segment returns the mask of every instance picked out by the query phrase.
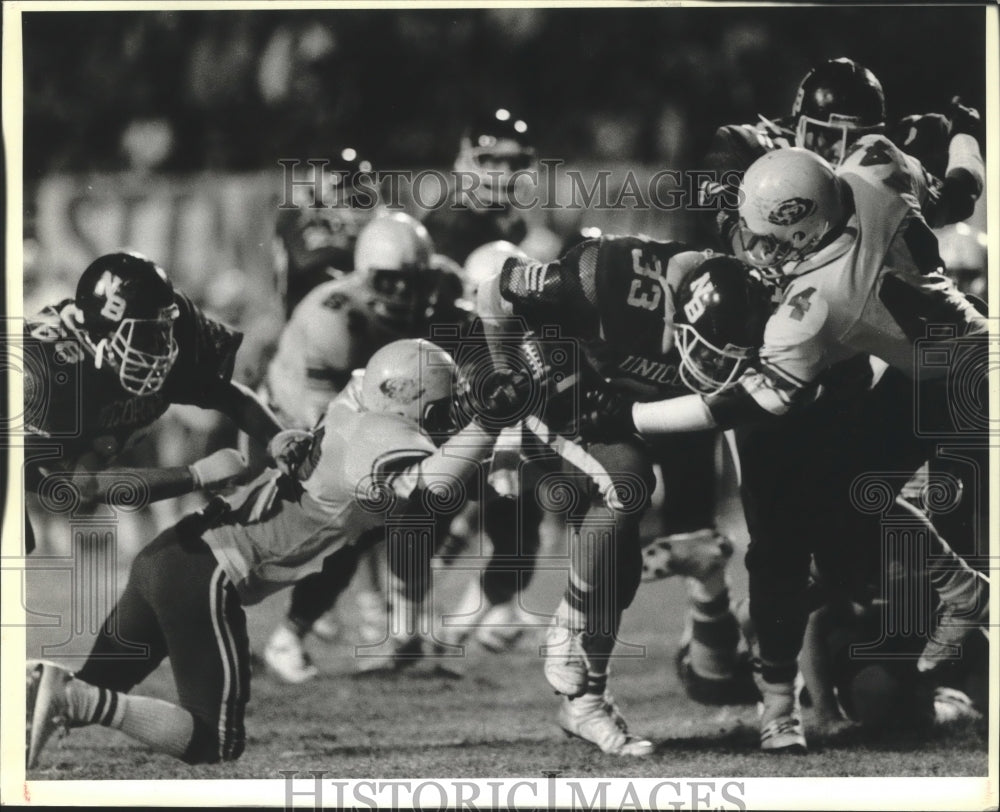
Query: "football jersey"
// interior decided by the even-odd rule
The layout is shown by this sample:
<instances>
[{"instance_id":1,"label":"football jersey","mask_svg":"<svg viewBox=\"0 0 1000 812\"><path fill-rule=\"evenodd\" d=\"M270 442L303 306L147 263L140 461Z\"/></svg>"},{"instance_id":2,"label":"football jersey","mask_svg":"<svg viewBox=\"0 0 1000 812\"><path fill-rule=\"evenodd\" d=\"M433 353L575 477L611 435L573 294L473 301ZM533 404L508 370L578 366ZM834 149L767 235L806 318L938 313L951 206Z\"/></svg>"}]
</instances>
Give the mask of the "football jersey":
<instances>
[{"instance_id":1,"label":"football jersey","mask_svg":"<svg viewBox=\"0 0 1000 812\"><path fill-rule=\"evenodd\" d=\"M344 388L354 370L364 367L373 354L388 343L405 338L430 337L431 324L454 324L470 316L467 312L447 305L429 314L427 321L414 324L394 323L379 316L371 306L372 294L361 275L328 281L310 291L293 313L279 340L277 349L267 368L265 396L285 427L312 428L325 412L330 401Z\"/></svg>"},{"instance_id":2,"label":"football jersey","mask_svg":"<svg viewBox=\"0 0 1000 812\"><path fill-rule=\"evenodd\" d=\"M366 532L384 524L389 517L405 512L417 486L420 462L437 451L430 439L411 422L400 416L360 411L357 396L360 379L329 404L309 465L311 469L302 482L270 469L226 499L227 509L222 519L202 535L247 605L252 604L320 569L324 558L338 548L357 543Z\"/></svg>"},{"instance_id":3,"label":"football jersey","mask_svg":"<svg viewBox=\"0 0 1000 812\"><path fill-rule=\"evenodd\" d=\"M178 356L159 391L143 396L131 394L121 387L117 372L107 363L97 370L92 352L85 344L74 317L77 309L71 299L49 307L24 322L26 427L36 438L51 438L51 444L61 446L61 461L70 466L81 465L92 471L104 467L126 447L137 441L148 427L174 403L210 408L205 396L217 383L230 381L242 334L208 317L183 293L174 291L179 314L174 321L173 334L178 346Z\"/></svg>"},{"instance_id":4,"label":"football jersey","mask_svg":"<svg viewBox=\"0 0 1000 812\"><path fill-rule=\"evenodd\" d=\"M449 201L447 205L434 209L424 218L423 223L432 238L436 251L462 265L477 247L499 240L506 240L516 245L523 241L527 234L527 226L519 211L512 209L489 209L475 210Z\"/></svg>"},{"instance_id":5,"label":"football jersey","mask_svg":"<svg viewBox=\"0 0 1000 812\"><path fill-rule=\"evenodd\" d=\"M927 325L947 325L956 337L986 333L986 321L943 274L935 237L921 216L918 198L923 182L911 172L908 158L882 135L862 136L836 173L850 186L855 208L842 234L815 254L794 265L780 304L767 324L760 353L761 371L747 376L740 382L763 408L780 415L832 365L860 354L872 355L910 375L914 375L914 342L926 336Z\"/></svg>"},{"instance_id":6,"label":"football jersey","mask_svg":"<svg viewBox=\"0 0 1000 812\"><path fill-rule=\"evenodd\" d=\"M405 332L377 316L369 304L370 294L359 276L324 283L310 291L295 309L279 340L277 351L269 364L266 379L268 399L277 412L282 423L289 427L309 428L315 425L333 398L347 384L353 370L364 366L373 353L390 342L407 336Z\"/></svg>"},{"instance_id":7,"label":"football jersey","mask_svg":"<svg viewBox=\"0 0 1000 812\"><path fill-rule=\"evenodd\" d=\"M578 347L586 369L643 400L652 400L688 392L679 376L679 355L673 343L674 302L679 284L687 272L700 264L713 253L689 250L685 244L627 236L606 236L581 242L560 259L545 264L529 260L508 259L500 273L481 286L480 311L486 321L518 316L540 337L549 328L558 328L557 338L572 340ZM541 341L543 352L547 344L555 348L557 341Z\"/></svg>"},{"instance_id":8,"label":"football jersey","mask_svg":"<svg viewBox=\"0 0 1000 812\"><path fill-rule=\"evenodd\" d=\"M724 125L716 131L704 162L711 175L699 181L698 206L709 213L710 226L705 228L705 219L698 222L706 233L700 235L726 253L732 249L732 236L738 224L739 189L744 174L751 164L771 150L795 146L795 132L782 125L787 122L773 122L762 119L758 124ZM933 210L940 193L941 181L927 170L919 158L907 151L902 153L909 173L917 184L915 193L926 216ZM879 136L864 136L849 148L845 162L865 139ZM926 149L917 154L925 154Z\"/></svg>"},{"instance_id":9,"label":"football jersey","mask_svg":"<svg viewBox=\"0 0 1000 812\"><path fill-rule=\"evenodd\" d=\"M373 218L374 210L327 206L314 208L307 205L301 205L295 208L279 210L276 225L276 234L280 251L279 264L279 280L286 306L286 313L290 314L309 291L318 284L352 271L354 267L354 250L360 230Z\"/></svg>"}]
</instances>

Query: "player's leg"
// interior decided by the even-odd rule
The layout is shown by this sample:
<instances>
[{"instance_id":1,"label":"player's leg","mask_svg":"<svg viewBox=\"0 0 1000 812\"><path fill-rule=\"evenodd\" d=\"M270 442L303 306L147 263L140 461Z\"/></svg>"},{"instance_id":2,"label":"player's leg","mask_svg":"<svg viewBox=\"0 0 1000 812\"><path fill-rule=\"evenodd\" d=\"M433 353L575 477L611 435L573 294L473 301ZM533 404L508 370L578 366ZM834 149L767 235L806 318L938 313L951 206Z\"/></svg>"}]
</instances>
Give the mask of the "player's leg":
<instances>
[{"instance_id":1,"label":"player's leg","mask_svg":"<svg viewBox=\"0 0 1000 812\"><path fill-rule=\"evenodd\" d=\"M808 427L804 421L788 418L781 427L758 427L736 433L743 476L741 494L751 541L745 559L749 577L749 613L755 636L757 683L763 697L763 714L761 720L761 747L768 751L805 750L805 739L795 684L798 672L797 659L803 640L809 613L807 598L811 544L808 524L818 483L805 481L810 461Z\"/></svg>"},{"instance_id":2,"label":"player's leg","mask_svg":"<svg viewBox=\"0 0 1000 812\"><path fill-rule=\"evenodd\" d=\"M567 516L575 531L571 545L569 583L549 630L545 652L545 676L553 688L564 696L558 722L567 734L579 736L599 746L605 752L623 755L646 755L652 752L652 744L630 734L607 687L609 669L622 613L631 603L640 582L639 520L651 496L655 480L643 446L633 441L611 444L592 444L585 449L575 445L563 451L569 477L567 482L581 498L579 509Z\"/></svg>"},{"instance_id":3,"label":"player's leg","mask_svg":"<svg viewBox=\"0 0 1000 812\"><path fill-rule=\"evenodd\" d=\"M326 556L319 571L302 578L293 586L288 611L284 619L276 628L269 639L264 651L264 659L271 671L284 681L295 684L312 679L319 674L304 645L304 639L319 619L333 608L338 598L349 584L357 569L360 551L359 545L348 545Z\"/></svg>"},{"instance_id":4,"label":"player's leg","mask_svg":"<svg viewBox=\"0 0 1000 812\"><path fill-rule=\"evenodd\" d=\"M221 573L205 543L183 531L183 523L164 532L135 559L127 588L107 621L86 663L76 675L52 663L29 662L29 765L34 763L47 737L59 726L101 725L117 729L157 750L192 763L225 757L218 746L230 746L230 758L240 754L242 738L242 705L239 692L248 690L248 682L205 681L205 671L219 650L206 647L203 637L224 622L236 641L242 612L220 616L213 612L210 583L214 575ZM192 693L183 689L190 675L174 662L182 706L149 697L129 695L129 691L153 671L167 653L180 650L178 644L191 653L198 668L196 692L211 692L212 700L206 703L192 702ZM220 708L229 705L239 710L229 738L219 736L218 719ZM244 627L241 670L248 678L249 656ZM238 650L218 666L221 672L240 659ZM195 555L189 552L195 543L203 548Z\"/></svg>"},{"instance_id":5,"label":"player's leg","mask_svg":"<svg viewBox=\"0 0 1000 812\"><path fill-rule=\"evenodd\" d=\"M660 437L653 445L654 457L661 469L664 487L664 500L661 508L662 534L644 548L643 579L650 580L676 575L684 576L688 593L689 609L676 660L678 673L689 695L699 701L709 703L732 703L753 701L756 693L746 655L739 652L740 631L731 603L726 571L733 549L732 543L716 529L717 432L711 431Z\"/></svg>"}]
</instances>

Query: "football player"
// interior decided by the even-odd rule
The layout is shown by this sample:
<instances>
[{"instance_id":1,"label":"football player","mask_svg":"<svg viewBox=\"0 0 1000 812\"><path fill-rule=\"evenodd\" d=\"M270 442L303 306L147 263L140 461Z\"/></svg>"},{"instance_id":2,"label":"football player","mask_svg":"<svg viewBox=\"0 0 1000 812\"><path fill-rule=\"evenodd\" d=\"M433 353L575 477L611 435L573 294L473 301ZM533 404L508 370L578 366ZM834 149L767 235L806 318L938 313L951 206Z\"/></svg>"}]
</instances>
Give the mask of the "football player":
<instances>
[{"instance_id":1,"label":"football player","mask_svg":"<svg viewBox=\"0 0 1000 812\"><path fill-rule=\"evenodd\" d=\"M355 246L354 273L346 278L324 282L309 292L297 307L282 334L275 357L269 365L262 393L280 419L291 427L306 429L314 426L332 400L350 382L352 370L362 367L378 349L393 341L427 334L429 323L456 319L455 307L436 298L441 288L441 274L434 268L433 245L425 228L414 218L399 212L378 216L364 227ZM293 588L288 616L273 632L263 656L274 673L287 682L298 683L315 677L319 673L311 661L302 640L311 632L328 641L338 634L330 611L333 605L333 587L345 573L331 560L329 567L304 579ZM381 588L381 570L374 551L366 556L365 587L358 592L362 637L384 635L386 599Z\"/></svg>"},{"instance_id":2,"label":"football player","mask_svg":"<svg viewBox=\"0 0 1000 812\"><path fill-rule=\"evenodd\" d=\"M310 163L312 184L298 178L292 183L290 205L279 207L274 240L277 285L283 302L286 317L290 317L298 304L311 289L322 283L349 273L354 269L355 245L362 229L377 213L379 201L372 164L353 147L346 146L320 167Z\"/></svg>"},{"instance_id":3,"label":"football player","mask_svg":"<svg viewBox=\"0 0 1000 812\"><path fill-rule=\"evenodd\" d=\"M815 151L836 166L843 160L848 150L862 135L886 132L886 102L881 84L871 71L851 59L841 58L824 62L809 71L801 81L789 117L773 121L761 117L757 124L728 125L718 128L705 158L706 168L714 174L700 189L701 203L714 214L713 233L705 236L739 257L738 223L739 183L747 167L765 153L781 147L798 146ZM976 136L981 129L979 113L954 100L949 118L936 114L909 116L891 130L899 146L907 153L908 169L922 181L920 196L924 217L933 228L968 218L983 188L984 166ZM929 173L932 166L940 175Z\"/></svg>"},{"instance_id":4,"label":"football player","mask_svg":"<svg viewBox=\"0 0 1000 812\"><path fill-rule=\"evenodd\" d=\"M230 378L242 335L207 316L183 293L175 289L160 266L138 253L118 252L99 257L81 274L75 297L45 308L25 323L25 406L27 429L25 489L43 494L66 485L86 503L126 497L121 489L122 479L140 477L146 500L155 501L219 485L245 473L245 462L235 449L223 449L191 465L157 469L110 468L123 449L136 443L172 403L187 404L216 410L230 417L238 426L266 446L282 429L273 415L250 390ZM29 524L28 552L34 546Z\"/></svg>"},{"instance_id":5,"label":"football player","mask_svg":"<svg viewBox=\"0 0 1000 812\"><path fill-rule=\"evenodd\" d=\"M462 490L490 452L500 429L519 413L528 388L526 376L496 370L460 411L454 407L455 364L449 355L428 341L404 340L385 346L370 359L361 382L332 402L316 431L309 456L293 476L270 469L226 499L217 496L203 511L185 517L146 546L133 563L128 584L94 644L90 657L76 674L51 662L31 661L28 665L27 765L34 768L44 745L56 729L95 724L115 728L151 747L192 764L238 759L245 747L244 712L249 697L250 655L244 608L320 569L331 556L350 567L358 546L391 521L402 531ZM179 704L129 693L168 656L179 694ZM414 552L407 533L399 531L395 542ZM410 554L389 558L403 567L413 562ZM459 430L456 415L472 413L472 419ZM147 646L147 656L135 657L135 645Z\"/></svg>"},{"instance_id":6,"label":"football player","mask_svg":"<svg viewBox=\"0 0 1000 812\"><path fill-rule=\"evenodd\" d=\"M728 324L727 342L735 348L753 346L771 309L770 294L736 259L688 249L682 244L635 237L604 237L580 243L559 260L546 264L508 259L500 273L479 289L480 312L499 358L525 340L525 328L534 332L521 347L540 369L560 367L561 375L552 374L540 418L528 418L523 453L552 475L546 478L554 494L542 488L521 497L549 504L564 500L571 536L569 584L548 631L544 669L547 680L563 697L558 720L563 729L613 754L639 756L650 754L653 744L630 734L606 686L622 611L629 606L639 584L642 566L638 523L653 491L650 451L628 430L593 442L579 442L575 408L584 393L620 388L646 400L687 391L681 379L672 326L675 297L686 274L713 280L739 303L720 305L725 308L742 305L751 314L742 325ZM721 681L732 679L738 632L723 574L714 565L707 571L682 572L699 578L695 609L699 621L691 650L706 669ZM579 352L579 368L567 370L565 360L567 338ZM730 371L732 381L749 358L740 357ZM553 330L562 342L552 342Z\"/></svg>"},{"instance_id":7,"label":"football player","mask_svg":"<svg viewBox=\"0 0 1000 812\"><path fill-rule=\"evenodd\" d=\"M463 266L473 250L487 243L503 240L517 244L523 241L527 233L527 226L519 211L510 205L510 196L535 164L535 152L528 124L505 108L498 108L476 115L461 137L459 151L455 161L456 186L450 190L447 201L430 212L423 220L438 251Z\"/></svg>"},{"instance_id":8,"label":"football player","mask_svg":"<svg viewBox=\"0 0 1000 812\"><path fill-rule=\"evenodd\" d=\"M869 553L880 532L879 516L863 512L851 498L856 477L875 471L916 471L928 454L928 441L914 432L914 375L918 373L920 411L941 430L955 430L955 417L949 403L949 364L915 369L915 346L930 325L945 325L951 338L939 341L942 352L958 353L968 386L984 385L986 320L943 273L934 237L919 209L918 182L905 155L882 135L862 136L837 171L817 154L797 147L769 152L752 164L743 181L740 238L745 253L755 264L789 274L779 305L764 331L759 368L719 395L693 395L655 403L609 403L594 412L618 431L635 428L644 435L754 425L737 434L742 473L744 507L752 541L746 558L750 577L750 610L757 632L761 670L758 684L764 694L761 741L764 750L804 750L805 740L794 684L807 615L806 598L810 551L848 579L851 569L835 565ZM986 615L985 580L932 534L937 546L928 567L944 611L916 667L931 670ZM684 367L696 378L705 366L723 363L724 349L697 336L681 349ZM694 301L710 301L714 291L708 285ZM886 485L898 492L903 482Z\"/></svg>"}]
</instances>

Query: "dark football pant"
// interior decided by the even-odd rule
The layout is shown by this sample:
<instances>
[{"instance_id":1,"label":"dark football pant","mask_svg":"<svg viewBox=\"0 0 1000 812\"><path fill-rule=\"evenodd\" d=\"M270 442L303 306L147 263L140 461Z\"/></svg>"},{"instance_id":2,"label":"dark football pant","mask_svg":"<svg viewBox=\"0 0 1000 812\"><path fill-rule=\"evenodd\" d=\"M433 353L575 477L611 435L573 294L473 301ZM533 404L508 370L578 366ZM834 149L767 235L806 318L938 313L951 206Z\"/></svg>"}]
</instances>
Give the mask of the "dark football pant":
<instances>
[{"instance_id":1,"label":"dark football pant","mask_svg":"<svg viewBox=\"0 0 1000 812\"><path fill-rule=\"evenodd\" d=\"M877 582L882 568L884 516L910 475L934 453L934 432L919 433L914 424L916 411L914 382L892 368L872 390L839 397L834 389L818 402L768 424L736 431L743 476L742 496L751 542L745 559L750 578L750 611L760 646L763 678L771 682L790 681L794 675L810 606L807 592L811 555L828 586L850 595L864 595ZM939 429L950 421L947 387L930 383L919 391L922 420Z\"/></svg>"},{"instance_id":2,"label":"dark football pant","mask_svg":"<svg viewBox=\"0 0 1000 812\"><path fill-rule=\"evenodd\" d=\"M616 630L620 613L630 605L638 589L641 577L640 519L650 502L655 484L648 447L636 437L613 443L569 443L558 451L539 441L529 444L525 451L549 473L541 475L533 498L546 510L564 515L567 523L577 533L570 551L573 572L593 588L589 595L578 594L572 579L566 596L570 606L583 612L588 630L597 633Z\"/></svg>"},{"instance_id":3,"label":"dark football pant","mask_svg":"<svg viewBox=\"0 0 1000 812\"><path fill-rule=\"evenodd\" d=\"M714 430L666 435L651 440L652 460L660 466L663 482L663 501L660 508L661 532L665 535L691 532L716 526L716 444L718 433Z\"/></svg>"},{"instance_id":4,"label":"dark football pant","mask_svg":"<svg viewBox=\"0 0 1000 812\"><path fill-rule=\"evenodd\" d=\"M238 593L201 537L206 525L196 513L163 532L135 558L125 590L106 621L87 660L76 676L92 685L127 693L154 671L166 656L170 659L181 706L195 717L194 734L183 759L189 763L209 763L240 758L245 746L244 711L250 695L250 656L245 614Z\"/></svg>"}]
</instances>

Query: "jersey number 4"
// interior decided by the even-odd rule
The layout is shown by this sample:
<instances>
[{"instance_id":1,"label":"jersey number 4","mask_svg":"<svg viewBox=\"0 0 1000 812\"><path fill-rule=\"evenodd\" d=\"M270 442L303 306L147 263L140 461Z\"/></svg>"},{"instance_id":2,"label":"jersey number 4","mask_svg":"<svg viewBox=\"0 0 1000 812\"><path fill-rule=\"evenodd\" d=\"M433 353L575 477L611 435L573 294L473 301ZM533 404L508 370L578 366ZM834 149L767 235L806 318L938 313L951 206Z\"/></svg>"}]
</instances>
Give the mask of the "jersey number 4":
<instances>
[{"instance_id":1,"label":"jersey number 4","mask_svg":"<svg viewBox=\"0 0 1000 812\"><path fill-rule=\"evenodd\" d=\"M812 286L792 296L786 303L791 310L790 318L797 321L802 321L805 315L809 310L811 306L809 300L816 291Z\"/></svg>"}]
</instances>

